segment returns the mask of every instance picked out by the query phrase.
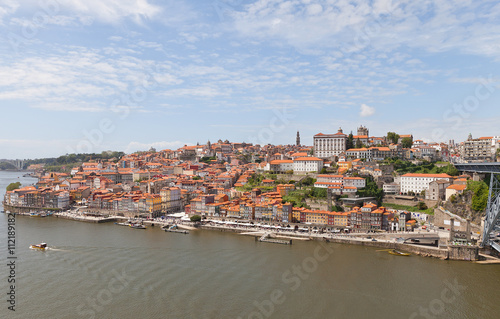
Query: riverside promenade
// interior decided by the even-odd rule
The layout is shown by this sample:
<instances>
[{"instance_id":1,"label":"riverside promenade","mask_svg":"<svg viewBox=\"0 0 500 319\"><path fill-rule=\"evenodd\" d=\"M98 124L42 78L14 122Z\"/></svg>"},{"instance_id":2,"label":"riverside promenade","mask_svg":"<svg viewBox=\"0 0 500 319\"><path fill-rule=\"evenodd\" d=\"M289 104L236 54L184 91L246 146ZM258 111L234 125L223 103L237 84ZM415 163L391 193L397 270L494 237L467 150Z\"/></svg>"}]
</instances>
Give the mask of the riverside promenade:
<instances>
[{"instance_id":1,"label":"riverside promenade","mask_svg":"<svg viewBox=\"0 0 500 319\"><path fill-rule=\"evenodd\" d=\"M164 226L176 225L181 229L190 230L206 230L228 232L232 232L246 236L261 237L268 232L270 238L278 239L308 241L320 241L339 244L360 245L380 248L390 250L395 249L405 251L422 256L439 258L445 260L457 260L476 261L480 260L479 249L477 246L443 246L437 247L405 243L400 240L410 236L423 236L417 232L387 233L322 233L311 231L299 231L292 228L270 229L270 225L255 225L221 224L214 221L205 221L201 223L196 223L178 220L157 218L155 219L145 219L137 218L131 219L121 216L95 216L82 213L75 211L53 213L52 217L92 223L102 223L109 222L126 221L130 220L134 223L140 223L144 225L163 227ZM445 238L444 234L440 234L441 237Z\"/></svg>"}]
</instances>

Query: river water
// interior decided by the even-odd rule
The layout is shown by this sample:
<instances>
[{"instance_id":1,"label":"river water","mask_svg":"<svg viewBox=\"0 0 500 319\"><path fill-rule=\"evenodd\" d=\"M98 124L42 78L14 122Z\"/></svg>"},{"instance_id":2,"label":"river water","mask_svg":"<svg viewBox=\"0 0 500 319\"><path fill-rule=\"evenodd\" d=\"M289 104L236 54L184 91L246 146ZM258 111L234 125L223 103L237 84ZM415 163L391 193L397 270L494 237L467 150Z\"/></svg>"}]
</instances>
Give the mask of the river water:
<instances>
[{"instance_id":1,"label":"river water","mask_svg":"<svg viewBox=\"0 0 500 319\"><path fill-rule=\"evenodd\" d=\"M296 241L290 246L254 242L254 238L214 231L193 231L188 235L162 232L158 227L139 230L112 224L94 224L58 219L54 217L41 218L16 216L15 312L8 309L7 297L9 292L7 258L7 215L1 214L0 219L0 249L2 261L0 265L0 318L60 318L392 318L500 318L500 302L496 294L500 289L500 265L479 265L467 262L449 261L414 256L406 257L394 256L374 248ZM2 198L8 183L19 180L26 186L36 181L17 172L0 172L0 193ZM52 249L44 252L27 249L29 245L46 241Z\"/></svg>"}]
</instances>

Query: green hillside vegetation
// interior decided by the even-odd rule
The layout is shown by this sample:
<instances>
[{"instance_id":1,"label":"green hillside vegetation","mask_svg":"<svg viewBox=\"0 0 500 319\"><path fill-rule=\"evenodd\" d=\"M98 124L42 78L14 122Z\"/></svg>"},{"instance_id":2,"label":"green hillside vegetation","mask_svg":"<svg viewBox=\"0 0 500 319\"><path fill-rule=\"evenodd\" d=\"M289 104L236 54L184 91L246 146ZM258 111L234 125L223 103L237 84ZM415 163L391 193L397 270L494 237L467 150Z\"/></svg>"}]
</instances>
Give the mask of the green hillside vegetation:
<instances>
[{"instance_id":1,"label":"green hillside vegetation","mask_svg":"<svg viewBox=\"0 0 500 319\"><path fill-rule=\"evenodd\" d=\"M452 164L448 163L448 165L441 167L436 166L434 163L424 163L420 165L416 165L408 161L404 161L400 159L389 159L385 161L394 165L394 171L401 175L408 173L431 174L440 174L444 173L453 176L458 176L459 172Z\"/></svg>"},{"instance_id":2,"label":"green hillside vegetation","mask_svg":"<svg viewBox=\"0 0 500 319\"><path fill-rule=\"evenodd\" d=\"M471 208L476 211L482 211L486 210L489 193L489 188L487 184L483 181L468 181L466 191L471 191L473 194L472 199Z\"/></svg>"},{"instance_id":3,"label":"green hillside vegetation","mask_svg":"<svg viewBox=\"0 0 500 319\"><path fill-rule=\"evenodd\" d=\"M359 189L356 194L360 196L361 197L375 197L377 202L377 203L381 203L383 198L383 189L379 188L373 179L374 178L370 176L370 177L365 178L366 182L366 187L363 189Z\"/></svg>"},{"instance_id":4,"label":"green hillside vegetation","mask_svg":"<svg viewBox=\"0 0 500 319\"><path fill-rule=\"evenodd\" d=\"M19 182L14 182L16 183L11 183L7 186L6 190L8 191L12 191L16 189L19 189L20 188L22 184Z\"/></svg>"},{"instance_id":5,"label":"green hillside vegetation","mask_svg":"<svg viewBox=\"0 0 500 319\"><path fill-rule=\"evenodd\" d=\"M33 164L45 164L49 167L53 167L57 168L63 165L74 165L79 164L93 160L112 160L112 159L116 162L126 154L123 152L103 152L98 154L94 153L88 154L69 154L57 157L58 158L42 158L38 159L26 160L24 165L27 167Z\"/></svg>"}]
</instances>

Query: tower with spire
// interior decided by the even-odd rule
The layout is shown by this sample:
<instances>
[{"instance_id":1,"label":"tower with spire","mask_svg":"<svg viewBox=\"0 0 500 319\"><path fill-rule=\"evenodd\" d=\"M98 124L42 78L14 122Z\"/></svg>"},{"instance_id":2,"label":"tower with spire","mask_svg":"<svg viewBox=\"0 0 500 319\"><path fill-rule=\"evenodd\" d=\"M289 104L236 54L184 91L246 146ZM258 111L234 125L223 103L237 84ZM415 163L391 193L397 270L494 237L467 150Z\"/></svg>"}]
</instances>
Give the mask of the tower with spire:
<instances>
[{"instance_id":1,"label":"tower with spire","mask_svg":"<svg viewBox=\"0 0 500 319\"><path fill-rule=\"evenodd\" d=\"M299 131L297 131L296 142L296 146L300 146L300 136Z\"/></svg>"}]
</instances>

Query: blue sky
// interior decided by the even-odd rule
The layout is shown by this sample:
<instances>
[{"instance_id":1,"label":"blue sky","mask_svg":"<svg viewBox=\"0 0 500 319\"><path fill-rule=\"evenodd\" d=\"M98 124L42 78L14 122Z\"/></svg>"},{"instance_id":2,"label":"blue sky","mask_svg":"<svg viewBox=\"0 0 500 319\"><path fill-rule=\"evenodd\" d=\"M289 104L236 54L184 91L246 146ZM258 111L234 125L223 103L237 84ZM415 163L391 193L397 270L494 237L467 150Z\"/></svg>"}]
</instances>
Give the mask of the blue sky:
<instances>
[{"instance_id":1,"label":"blue sky","mask_svg":"<svg viewBox=\"0 0 500 319\"><path fill-rule=\"evenodd\" d=\"M362 1L268 0L264 1L226 0L183 1L129 0L18 1L4 0L0 5L0 103L2 118L0 129L0 158L32 158L59 155L74 152L100 152L104 150L119 150L130 152L147 149L151 146L161 149L224 139L237 142L294 144L296 131L300 130L303 144L312 144L312 136L317 133L334 133L341 126L346 133L362 125L368 126L371 135L382 136L391 130L429 141L466 140L468 133L478 136L500 135L498 124L500 117L500 4L496 1Z\"/></svg>"}]
</instances>

